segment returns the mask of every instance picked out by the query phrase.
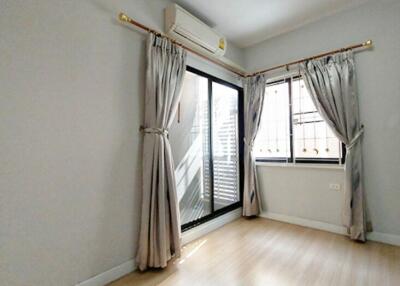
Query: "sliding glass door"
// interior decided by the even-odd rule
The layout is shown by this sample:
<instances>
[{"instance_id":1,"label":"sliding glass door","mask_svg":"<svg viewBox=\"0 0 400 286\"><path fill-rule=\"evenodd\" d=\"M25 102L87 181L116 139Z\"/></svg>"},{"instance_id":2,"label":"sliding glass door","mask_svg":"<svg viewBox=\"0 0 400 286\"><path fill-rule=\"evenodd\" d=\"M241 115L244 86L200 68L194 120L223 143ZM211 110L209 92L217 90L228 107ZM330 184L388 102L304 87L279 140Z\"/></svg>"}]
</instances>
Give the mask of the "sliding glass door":
<instances>
[{"instance_id":1,"label":"sliding glass door","mask_svg":"<svg viewBox=\"0 0 400 286\"><path fill-rule=\"evenodd\" d=\"M214 209L220 209L240 200L240 187L239 156L238 103L239 91L231 87L219 83L213 82L212 87L212 148L213 154L212 158L214 177L214 191L213 195L214 201Z\"/></svg>"},{"instance_id":2,"label":"sliding glass door","mask_svg":"<svg viewBox=\"0 0 400 286\"><path fill-rule=\"evenodd\" d=\"M210 122L209 120L210 114L208 84L208 79L197 75L191 72L186 72L181 99L176 116L170 130L169 137L175 164L175 169L177 189L177 193L180 206L181 222L185 224L211 214L212 211L210 193L211 179L210 173L211 169L210 146L209 142L210 136Z\"/></svg>"},{"instance_id":3,"label":"sliding glass door","mask_svg":"<svg viewBox=\"0 0 400 286\"><path fill-rule=\"evenodd\" d=\"M201 223L240 206L241 198L241 181L242 170L241 166L242 142L238 139L243 137L242 132L242 102L242 90L238 87L206 74L192 68L188 68L185 77L180 104L169 134L172 151L174 157L177 189L181 217L182 229L184 230Z\"/></svg>"}]
</instances>

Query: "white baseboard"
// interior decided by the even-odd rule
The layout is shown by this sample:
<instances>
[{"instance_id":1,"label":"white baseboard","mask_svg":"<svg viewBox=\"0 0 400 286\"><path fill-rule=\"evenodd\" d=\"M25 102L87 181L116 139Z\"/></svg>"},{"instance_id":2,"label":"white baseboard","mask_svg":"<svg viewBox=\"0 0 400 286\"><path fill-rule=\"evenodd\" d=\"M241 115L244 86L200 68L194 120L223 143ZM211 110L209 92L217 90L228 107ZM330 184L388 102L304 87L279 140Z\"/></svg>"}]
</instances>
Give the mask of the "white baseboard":
<instances>
[{"instance_id":1,"label":"white baseboard","mask_svg":"<svg viewBox=\"0 0 400 286\"><path fill-rule=\"evenodd\" d=\"M202 236L212 231L221 227L226 224L235 220L241 217L242 213L242 208L241 208L234 210L223 215L210 221L200 225L192 229L188 230L182 234L182 245L184 245L192 241L197 239Z\"/></svg>"},{"instance_id":2,"label":"white baseboard","mask_svg":"<svg viewBox=\"0 0 400 286\"><path fill-rule=\"evenodd\" d=\"M322 230L334 233L339 234L345 235L347 232L345 227L323 222L312 220L302 218L298 217L285 215L274 213L267 212L263 212L260 216L266 218L279 221L286 222L292 224L298 225L315 229Z\"/></svg>"},{"instance_id":3,"label":"white baseboard","mask_svg":"<svg viewBox=\"0 0 400 286\"><path fill-rule=\"evenodd\" d=\"M292 216L285 215L274 213L264 212L259 216L270 219L289 223L311 228L330 232L343 235L347 235L347 231L345 227L333 224ZM392 234L376 232L372 232L367 234L367 239L373 241L389 244L393 245L400 246L400 235L396 235Z\"/></svg>"},{"instance_id":4,"label":"white baseboard","mask_svg":"<svg viewBox=\"0 0 400 286\"><path fill-rule=\"evenodd\" d=\"M400 235L396 235L392 234L377 232L373 231L373 232L367 234L367 238L368 240L380 242L397 246L400 246Z\"/></svg>"},{"instance_id":5,"label":"white baseboard","mask_svg":"<svg viewBox=\"0 0 400 286\"><path fill-rule=\"evenodd\" d=\"M182 245L186 244L224 225L241 217L242 210L241 208L230 212L212 220L187 231L182 234ZM77 284L75 286L103 286L106 284L116 280L129 273L134 271L136 267L135 261L133 259L124 263L102 273Z\"/></svg>"},{"instance_id":6,"label":"white baseboard","mask_svg":"<svg viewBox=\"0 0 400 286\"><path fill-rule=\"evenodd\" d=\"M136 269L136 265L135 261L132 259L128 261L117 266L102 273L77 284L75 285L78 286L102 286L106 285L106 284L116 280L129 273L134 271Z\"/></svg>"}]
</instances>

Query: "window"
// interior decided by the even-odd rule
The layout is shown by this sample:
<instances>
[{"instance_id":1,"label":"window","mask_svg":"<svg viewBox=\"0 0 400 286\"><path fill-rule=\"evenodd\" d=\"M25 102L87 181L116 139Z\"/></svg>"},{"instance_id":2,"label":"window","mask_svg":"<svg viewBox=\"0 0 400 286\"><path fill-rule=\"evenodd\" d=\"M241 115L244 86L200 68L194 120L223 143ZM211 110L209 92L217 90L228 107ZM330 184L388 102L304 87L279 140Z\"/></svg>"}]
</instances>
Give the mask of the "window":
<instances>
[{"instance_id":1,"label":"window","mask_svg":"<svg viewBox=\"0 0 400 286\"><path fill-rule=\"evenodd\" d=\"M281 161L285 161L286 159L291 157L290 132L290 125L289 82L287 81L271 84L267 86L264 99L264 103L260 127L254 147L254 151L257 157L269 158L273 160Z\"/></svg>"},{"instance_id":2,"label":"window","mask_svg":"<svg viewBox=\"0 0 400 286\"><path fill-rule=\"evenodd\" d=\"M169 138L174 159L177 190L183 231L241 206L242 159L241 161L243 143L238 139L243 137L242 89L229 83L187 66L183 85L180 106L169 131Z\"/></svg>"},{"instance_id":3,"label":"window","mask_svg":"<svg viewBox=\"0 0 400 286\"><path fill-rule=\"evenodd\" d=\"M342 145L329 127L318 113L306 88L303 80L299 77L295 77L267 84L260 127L254 146L254 152L257 160L262 161L290 162L305 163L311 162L318 163L338 163L343 161L344 150Z\"/></svg>"}]
</instances>

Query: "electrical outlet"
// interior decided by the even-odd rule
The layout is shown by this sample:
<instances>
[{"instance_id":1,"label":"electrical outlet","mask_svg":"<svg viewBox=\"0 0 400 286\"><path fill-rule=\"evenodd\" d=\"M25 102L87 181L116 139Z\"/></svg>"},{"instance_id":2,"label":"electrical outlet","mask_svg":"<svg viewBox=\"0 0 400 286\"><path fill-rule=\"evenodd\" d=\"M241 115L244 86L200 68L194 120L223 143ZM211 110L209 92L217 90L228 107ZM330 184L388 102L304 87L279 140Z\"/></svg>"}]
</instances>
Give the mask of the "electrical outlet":
<instances>
[{"instance_id":1,"label":"electrical outlet","mask_svg":"<svg viewBox=\"0 0 400 286\"><path fill-rule=\"evenodd\" d=\"M341 185L339 184L334 183L330 183L329 185L329 189L331 190L338 191L341 189Z\"/></svg>"}]
</instances>

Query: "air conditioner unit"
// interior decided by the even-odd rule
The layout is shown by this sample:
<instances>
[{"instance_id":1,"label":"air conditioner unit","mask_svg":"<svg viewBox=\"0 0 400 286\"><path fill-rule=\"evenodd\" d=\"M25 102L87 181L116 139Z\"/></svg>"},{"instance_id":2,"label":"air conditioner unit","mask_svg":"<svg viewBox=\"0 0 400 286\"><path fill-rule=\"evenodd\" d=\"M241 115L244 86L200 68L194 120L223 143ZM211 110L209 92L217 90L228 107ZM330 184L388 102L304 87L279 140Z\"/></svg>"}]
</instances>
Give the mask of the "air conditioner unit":
<instances>
[{"instance_id":1,"label":"air conditioner unit","mask_svg":"<svg viewBox=\"0 0 400 286\"><path fill-rule=\"evenodd\" d=\"M165 27L167 35L201 52L205 52L215 56L222 57L225 53L227 46L226 39L221 35L201 21L179 6L175 4L170 4L165 10Z\"/></svg>"}]
</instances>

